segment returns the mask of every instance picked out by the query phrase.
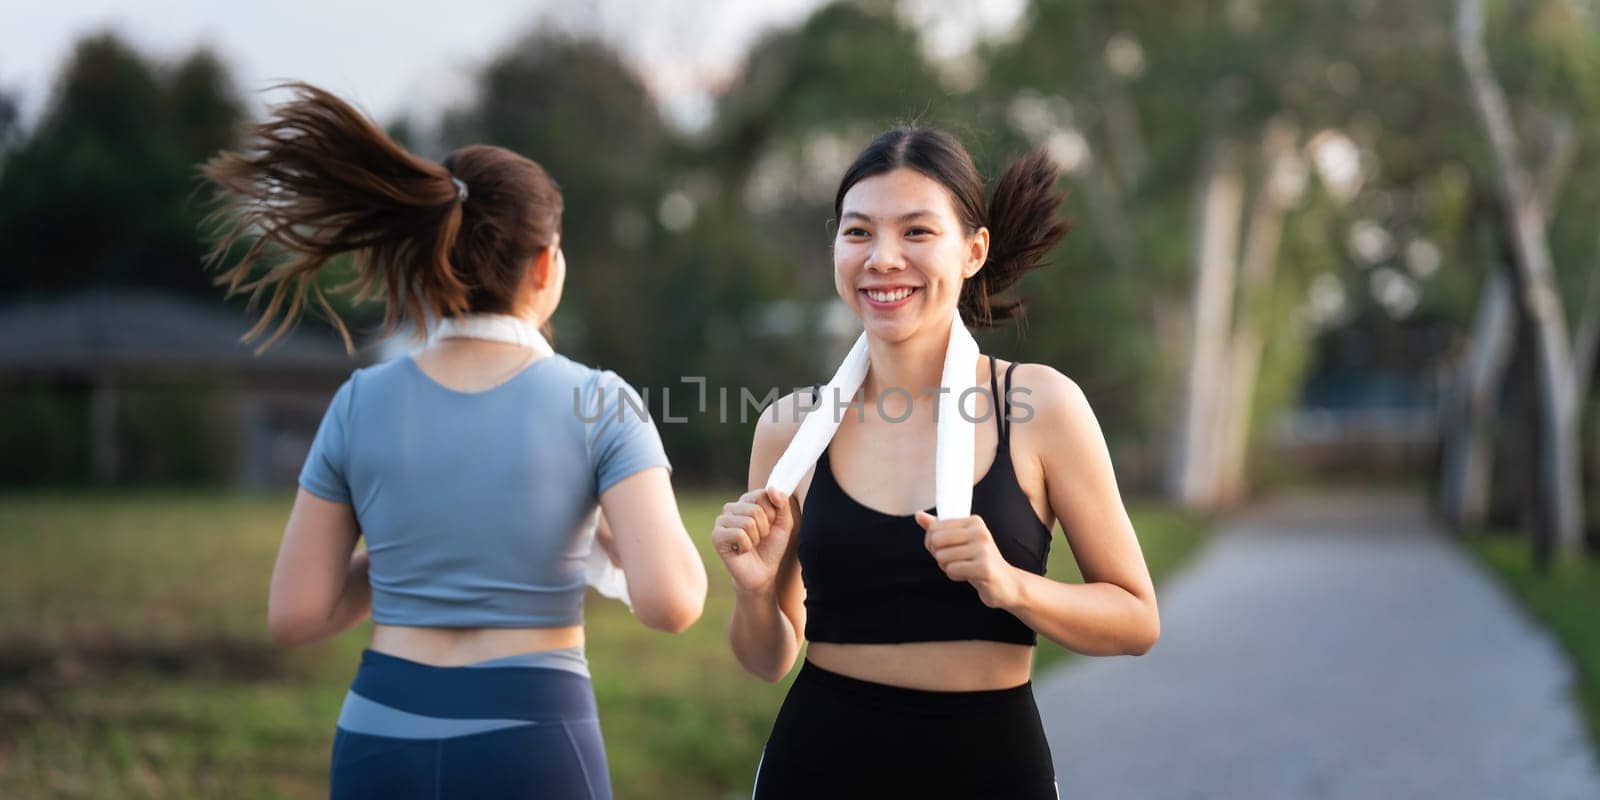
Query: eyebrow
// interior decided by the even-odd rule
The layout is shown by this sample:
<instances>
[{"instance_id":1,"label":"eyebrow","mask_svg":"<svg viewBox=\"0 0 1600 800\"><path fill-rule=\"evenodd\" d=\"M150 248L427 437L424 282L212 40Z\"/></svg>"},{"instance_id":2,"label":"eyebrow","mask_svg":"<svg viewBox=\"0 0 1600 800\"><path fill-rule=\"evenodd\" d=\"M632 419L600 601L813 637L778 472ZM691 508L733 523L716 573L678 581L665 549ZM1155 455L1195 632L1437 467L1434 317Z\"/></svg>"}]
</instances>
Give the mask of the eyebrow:
<instances>
[{"instance_id":1,"label":"eyebrow","mask_svg":"<svg viewBox=\"0 0 1600 800\"><path fill-rule=\"evenodd\" d=\"M904 222L923 217L932 217L936 216L933 211L925 210L915 210L902 215L897 220L901 222ZM847 211L842 215L842 219L856 218L870 223L874 221L872 217L863 213L855 211Z\"/></svg>"}]
</instances>

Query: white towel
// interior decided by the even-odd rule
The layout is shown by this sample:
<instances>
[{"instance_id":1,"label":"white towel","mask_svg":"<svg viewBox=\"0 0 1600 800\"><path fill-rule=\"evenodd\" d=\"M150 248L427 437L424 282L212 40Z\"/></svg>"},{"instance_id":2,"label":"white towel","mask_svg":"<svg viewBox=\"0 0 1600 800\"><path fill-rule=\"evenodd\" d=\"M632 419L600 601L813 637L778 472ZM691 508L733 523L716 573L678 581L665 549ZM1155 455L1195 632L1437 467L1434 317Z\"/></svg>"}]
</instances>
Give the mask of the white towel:
<instances>
[{"instance_id":1,"label":"white towel","mask_svg":"<svg viewBox=\"0 0 1600 800\"><path fill-rule=\"evenodd\" d=\"M976 428L969 417L962 415L960 403L974 394L979 348L957 313L953 320L944 362L938 406L935 477L936 509L940 520L970 516ZM774 467L766 485L790 495L829 444L843 419L837 407L852 400L862 386L869 367L867 339L863 332L828 383L822 387L818 406L805 416L788 447ZM997 398L991 398L991 408L998 408Z\"/></svg>"}]
</instances>

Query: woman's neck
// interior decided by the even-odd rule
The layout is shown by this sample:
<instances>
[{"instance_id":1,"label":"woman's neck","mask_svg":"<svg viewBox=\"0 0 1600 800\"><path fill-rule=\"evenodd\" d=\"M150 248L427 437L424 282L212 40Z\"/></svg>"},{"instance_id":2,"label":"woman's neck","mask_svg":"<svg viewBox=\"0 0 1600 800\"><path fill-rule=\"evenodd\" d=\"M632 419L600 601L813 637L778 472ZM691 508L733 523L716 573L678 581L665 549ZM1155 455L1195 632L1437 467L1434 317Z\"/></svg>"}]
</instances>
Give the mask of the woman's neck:
<instances>
[{"instance_id":1,"label":"woman's neck","mask_svg":"<svg viewBox=\"0 0 1600 800\"><path fill-rule=\"evenodd\" d=\"M950 328L944 327L937 331L898 342L887 342L869 337L868 344L870 366L863 385L863 400L874 404L885 391L899 390L909 394L917 406L932 405L942 384L944 364L950 336Z\"/></svg>"}]
</instances>

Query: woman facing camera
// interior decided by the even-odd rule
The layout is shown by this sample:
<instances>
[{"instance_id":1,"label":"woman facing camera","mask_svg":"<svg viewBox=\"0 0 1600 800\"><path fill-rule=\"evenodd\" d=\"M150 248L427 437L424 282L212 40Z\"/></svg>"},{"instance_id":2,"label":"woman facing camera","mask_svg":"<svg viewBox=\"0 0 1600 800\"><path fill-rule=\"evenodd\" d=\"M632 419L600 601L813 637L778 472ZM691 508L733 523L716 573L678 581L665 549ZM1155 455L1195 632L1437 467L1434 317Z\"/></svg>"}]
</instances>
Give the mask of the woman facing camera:
<instances>
[{"instance_id":1,"label":"woman facing camera","mask_svg":"<svg viewBox=\"0 0 1600 800\"><path fill-rule=\"evenodd\" d=\"M1009 165L988 200L970 156L955 139L935 129L902 127L880 135L849 166L836 195L837 234L833 243L835 290L864 325L863 335L829 384L783 398L757 424L750 464L748 493L724 507L712 536L738 593L730 630L731 646L746 669L772 682L786 675L806 641L806 659L774 723L756 774L756 799L858 796L1056 798L1052 759L1031 691L1030 672L1037 633L1084 655L1143 654L1160 635L1156 599L1142 552L1119 494L1103 435L1080 388L1049 365L1013 363L980 353L966 326L991 327L1015 318L1021 304L997 296L1035 267L1063 235L1056 169L1037 151ZM1052 531L1059 521L1086 582L1070 585L1043 577Z\"/></svg>"},{"instance_id":2,"label":"woman facing camera","mask_svg":"<svg viewBox=\"0 0 1600 800\"><path fill-rule=\"evenodd\" d=\"M608 521L635 615L648 627L677 633L699 618L706 589L705 571L679 516L659 435L648 419L617 407L643 408L632 388L616 376L556 354L540 332L560 302L567 267L560 245L562 197L541 166L501 147L467 146L436 164L407 152L349 105L319 89L296 83L293 98L252 131L244 150L219 154L204 170L221 191L225 235L218 254L243 236L256 242L222 278L232 290L271 294L257 336L282 312L281 335L307 302L317 303L344 330L318 289L319 274L335 257L352 256L358 291L383 299L388 327L435 328L427 347L414 355L356 371L333 397L304 466L271 581L268 622L274 640L292 646L332 637L369 615L376 624L337 722L330 790L334 798L482 797L610 798L611 788L584 648L582 605L598 506ZM253 271L263 257L280 260L260 278Z\"/></svg>"}]
</instances>

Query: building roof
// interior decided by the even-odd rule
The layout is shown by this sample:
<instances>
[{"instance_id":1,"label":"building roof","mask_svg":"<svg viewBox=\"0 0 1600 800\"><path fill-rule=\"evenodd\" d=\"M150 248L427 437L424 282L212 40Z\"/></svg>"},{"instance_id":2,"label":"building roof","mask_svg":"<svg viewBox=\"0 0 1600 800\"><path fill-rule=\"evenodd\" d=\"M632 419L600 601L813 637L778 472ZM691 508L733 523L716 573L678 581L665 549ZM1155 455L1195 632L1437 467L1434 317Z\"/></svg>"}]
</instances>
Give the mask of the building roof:
<instances>
[{"instance_id":1,"label":"building roof","mask_svg":"<svg viewBox=\"0 0 1600 800\"><path fill-rule=\"evenodd\" d=\"M256 318L220 301L208 302L164 291L134 288L91 289L55 298L27 300L0 306L0 371L90 372L108 369L123 371L167 369L316 374L347 372L362 362L361 354L347 355L338 336L312 325L303 325L258 357L254 352L255 344L242 344L240 338L254 323Z\"/></svg>"}]
</instances>

